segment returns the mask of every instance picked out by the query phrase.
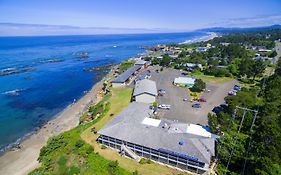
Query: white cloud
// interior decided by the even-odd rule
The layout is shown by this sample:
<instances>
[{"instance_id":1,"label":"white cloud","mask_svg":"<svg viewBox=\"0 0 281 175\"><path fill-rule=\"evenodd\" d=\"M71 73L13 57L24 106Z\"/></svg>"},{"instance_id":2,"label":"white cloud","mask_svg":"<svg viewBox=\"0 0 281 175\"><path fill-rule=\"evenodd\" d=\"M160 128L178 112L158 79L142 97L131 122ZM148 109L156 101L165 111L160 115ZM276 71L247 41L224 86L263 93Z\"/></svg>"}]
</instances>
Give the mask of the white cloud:
<instances>
[{"instance_id":1,"label":"white cloud","mask_svg":"<svg viewBox=\"0 0 281 175\"><path fill-rule=\"evenodd\" d=\"M159 33L167 31L165 30L161 29L157 29L135 28L122 28L100 27L79 27L75 26L59 25L51 25L31 24L27 24L7 23L0 23L0 36L33 36L54 35L81 35L102 34L122 34L127 33L125 34L134 33Z\"/></svg>"},{"instance_id":2,"label":"white cloud","mask_svg":"<svg viewBox=\"0 0 281 175\"><path fill-rule=\"evenodd\" d=\"M273 15L269 16L260 16L245 18L232 18L223 20L220 22L213 23L206 25L209 27L252 27L267 26L277 24L281 24L281 15Z\"/></svg>"}]
</instances>

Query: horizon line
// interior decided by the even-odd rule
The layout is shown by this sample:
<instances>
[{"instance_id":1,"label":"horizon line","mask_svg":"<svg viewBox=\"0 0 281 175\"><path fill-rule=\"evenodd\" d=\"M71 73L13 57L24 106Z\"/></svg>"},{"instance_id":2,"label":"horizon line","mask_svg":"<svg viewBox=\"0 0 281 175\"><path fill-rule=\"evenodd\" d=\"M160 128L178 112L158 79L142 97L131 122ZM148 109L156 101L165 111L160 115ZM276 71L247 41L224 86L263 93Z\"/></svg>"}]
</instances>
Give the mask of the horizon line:
<instances>
[{"instance_id":1,"label":"horizon line","mask_svg":"<svg viewBox=\"0 0 281 175\"><path fill-rule=\"evenodd\" d=\"M265 25L261 26L251 27L227 27L213 26L201 28L193 29L179 29L157 28L144 28L110 27L86 27L69 25L37 24L24 23L4 22L0 22L0 26L5 26L6 28L14 26L21 26L26 27L25 30L27 31L22 31L22 28L13 28L9 30L2 29L2 31L0 27L0 37L21 37L36 36L40 37L47 36L75 36L108 35L118 35L125 34L123 35L146 34L153 34L176 33L197 32L195 31L201 32L205 30L212 29L241 29L262 28L276 26L280 26L280 24ZM39 29L40 27L47 31L37 30L32 33L31 29ZM17 34L17 30L21 31ZM50 30L54 28L56 30ZM10 31L14 30L13 33ZM29 30L27 30L29 26Z\"/></svg>"}]
</instances>

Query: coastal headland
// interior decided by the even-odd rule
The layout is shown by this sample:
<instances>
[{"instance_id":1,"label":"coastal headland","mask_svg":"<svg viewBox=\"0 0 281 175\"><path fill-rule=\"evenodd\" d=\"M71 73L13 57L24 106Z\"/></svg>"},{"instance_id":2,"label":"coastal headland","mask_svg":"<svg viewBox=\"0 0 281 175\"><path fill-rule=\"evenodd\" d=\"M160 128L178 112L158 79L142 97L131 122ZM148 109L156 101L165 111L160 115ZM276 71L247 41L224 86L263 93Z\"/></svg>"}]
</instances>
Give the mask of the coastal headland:
<instances>
[{"instance_id":1,"label":"coastal headland","mask_svg":"<svg viewBox=\"0 0 281 175\"><path fill-rule=\"evenodd\" d=\"M1 156L0 157L0 174L7 174L20 175L27 174L36 168L40 166L40 164L37 160L40 154L40 150L47 142L50 137L54 136L78 126L81 115L87 111L89 106L98 103L102 98L101 90L102 91L103 82L114 74L116 67L113 67L109 73L99 82L94 85L91 90L87 93L80 99L74 103L70 105L57 115L51 120L41 127L38 131L31 135L21 142L18 149L8 151ZM194 42L207 41L219 36L215 33L208 33L209 35L203 38L197 40L191 41Z\"/></svg>"}]
</instances>

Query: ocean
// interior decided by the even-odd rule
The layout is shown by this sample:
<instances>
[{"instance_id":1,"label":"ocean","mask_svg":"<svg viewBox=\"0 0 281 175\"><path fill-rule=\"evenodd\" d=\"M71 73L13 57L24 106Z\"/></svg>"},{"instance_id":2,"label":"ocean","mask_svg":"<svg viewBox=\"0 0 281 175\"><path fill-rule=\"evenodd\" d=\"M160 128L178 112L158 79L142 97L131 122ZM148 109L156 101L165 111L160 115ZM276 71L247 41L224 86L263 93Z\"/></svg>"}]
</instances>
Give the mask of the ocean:
<instances>
[{"instance_id":1,"label":"ocean","mask_svg":"<svg viewBox=\"0 0 281 175\"><path fill-rule=\"evenodd\" d=\"M90 68L111 64L116 64L122 61L145 51L143 47L159 44L172 43L180 43L185 41L196 40L208 35L206 33L198 32L189 32L186 33L152 34L108 35L74 36L55 36L33 37L0 37L0 139L0 149L2 152L11 145L18 142L28 134L33 132L74 101L74 99L79 99L86 92L97 82L103 78L109 70L107 69L101 69L93 71L84 71ZM88 52L88 58L80 58Z\"/></svg>"}]
</instances>

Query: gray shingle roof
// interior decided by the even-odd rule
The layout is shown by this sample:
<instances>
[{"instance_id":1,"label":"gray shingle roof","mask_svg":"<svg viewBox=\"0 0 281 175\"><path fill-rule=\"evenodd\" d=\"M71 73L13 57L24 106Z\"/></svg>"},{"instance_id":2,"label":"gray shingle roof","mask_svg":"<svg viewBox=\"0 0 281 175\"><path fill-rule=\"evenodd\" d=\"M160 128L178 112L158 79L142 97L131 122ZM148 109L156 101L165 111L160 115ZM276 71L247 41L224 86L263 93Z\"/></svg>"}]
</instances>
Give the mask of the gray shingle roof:
<instances>
[{"instance_id":1,"label":"gray shingle roof","mask_svg":"<svg viewBox=\"0 0 281 175\"><path fill-rule=\"evenodd\" d=\"M155 96L157 96L157 92L156 83L154 81L146 79L142 79L144 80L137 81L135 85L133 96L135 96L145 93Z\"/></svg>"},{"instance_id":2,"label":"gray shingle roof","mask_svg":"<svg viewBox=\"0 0 281 175\"><path fill-rule=\"evenodd\" d=\"M122 83L126 82L129 78L134 73L141 68L141 65L136 65L131 67L121 74L116 78L111 82L113 83Z\"/></svg>"},{"instance_id":3,"label":"gray shingle roof","mask_svg":"<svg viewBox=\"0 0 281 175\"><path fill-rule=\"evenodd\" d=\"M166 120L162 120L158 127L145 125L141 123L146 117L150 117L152 115L152 111L149 108L149 104L133 102L124 110L110 122L97 133L104 135L137 144L152 148L157 150L161 148L172 151L185 154L196 157L200 161L205 163L210 164L211 156L215 156L215 138L209 138L191 134L187 133L178 132L174 132L179 130L175 128L162 129L165 123L175 123L174 121ZM183 141L185 143L183 145L179 145L179 141ZM176 123L180 125L182 124Z\"/></svg>"},{"instance_id":4,"label":"gray shingle roof","mask_svg":"<svg viewBox=\"0 0 281 175\"><path fill-rule=\"evenodd\" d=\"M135 64L136 65L143 65L147 63L147 61L141 60L137 60Z\"/></svg>"}]
</instances>

